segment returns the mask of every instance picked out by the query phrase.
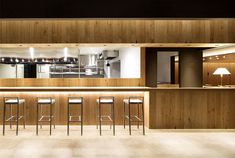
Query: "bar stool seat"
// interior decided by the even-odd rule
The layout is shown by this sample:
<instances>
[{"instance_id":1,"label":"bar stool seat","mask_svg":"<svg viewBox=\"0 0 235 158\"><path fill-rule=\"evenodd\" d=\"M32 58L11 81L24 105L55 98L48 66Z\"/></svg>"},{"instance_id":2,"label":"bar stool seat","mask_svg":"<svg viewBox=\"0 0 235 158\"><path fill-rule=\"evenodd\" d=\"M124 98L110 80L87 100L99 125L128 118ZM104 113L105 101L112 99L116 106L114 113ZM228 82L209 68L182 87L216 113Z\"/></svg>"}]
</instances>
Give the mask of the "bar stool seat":
<instances>
[{"instance_id":1,"label":"bar stool seat","mask_svg":"<svg viewBox=\"0 0 235 158\"><path fill-rule=\"evenodd\" d=\"M130 103L133 104L142 104L143 102L143 100L139 99L130 99ZM124 99L123 102L125 102L127 105L129 103L129 99Z\"/></svg>"},{"instance_id":2,"label":"bar stool seat","mask_svg":"<svg viewBox=\"0 0 235 158\"><path fill-rule=\"evenodd\" d=\"M70 97L68 103L71 104L81 104L82 103L82 99L72 99Z\"/></svg>"},{"instance_id":3,"label":"bar stool seat","mask_svg":"<svg viewBox=\"0 0 235 158\"><path fill-rule=\"evenodd\" d=\"M99 99L101 100L97 99L96 101L97 103L106 104L113 104L114 102L114 100L112 99Z\"/></svg>"},{"instance_id":4,"label":"bar stool seat","mask_svg":"<svg viewBox=\"0 0 235 158\"><path fill-rule=\"evenodd\" d=\"M81 125L81 135L83 135L83 97L68 97L68 102L67 117L67 135L69 135L70 129L70 123L80 123ZM75 106L80 105L80 114L72 115L70 109L71 105Z\"/></svg>"},{"instance_id":5,"label":"bar stool seat","mask_svg":"<svg viewBox=\"0 0 235 158\"><path fill-rule=\"evenodd\" d=\"M5 101L5 104L17 104L17 103L21 104L25 102L25 99L18 99L20 100L14 99L9 99Z\"/></svg>"},{"instance_id":6,"label":"bar stool seat","mask_svg":"<svg viewBox=\"0 0 235 158\"><path fill-rule=\"evenodd\" d=\"M54 104L55 103L55 99L50 99L52 100L48 99L39 98L37 102L39 104Z\"/></svg>"},{"instance_id":7,"label":"bar stool seat","mask_svg":"<svg viewBox=\"0 0 235 158\"><path fill-rule=\"evenodd\" d=\"M113 135L115 135L115 124L114 107L114 97L110 96L104 96L102 97L98 97L100 98L96 100L97 106L97 125L96 123L97 130L99 125L100 135L102 135L101 126L103 121L104 122L110 122L110 130L113 125ZM100 114L102 113L102 106L100 105L110 106L110 114L108 115L104 115ZM112 126L111 124L112 122Z\"/></svg>"},{"instance_id":8,"label":"bar stool seat","mask_svg":"<svg viewBox=\"0 0 235 158\"><path fill-rule=\"evenodd\" d=\"M25 99L20 99L17 97L4 97L4 102L3 119L3 135L5 135L5 126L6 122L10 122L10 128L12 128L12 123L13 121L16 122L16 135L18 135L19 121L19 120L23 119L23 125L25 129ZM10 115L7 119L6 116L6 111L8 106L10 106ZM13 113L12 110L13 106L11 105L15 105L16 107L16 115L11 114ZM20 114L20 108L22 104L22 114Z\"/></svg>"}]
</instances>

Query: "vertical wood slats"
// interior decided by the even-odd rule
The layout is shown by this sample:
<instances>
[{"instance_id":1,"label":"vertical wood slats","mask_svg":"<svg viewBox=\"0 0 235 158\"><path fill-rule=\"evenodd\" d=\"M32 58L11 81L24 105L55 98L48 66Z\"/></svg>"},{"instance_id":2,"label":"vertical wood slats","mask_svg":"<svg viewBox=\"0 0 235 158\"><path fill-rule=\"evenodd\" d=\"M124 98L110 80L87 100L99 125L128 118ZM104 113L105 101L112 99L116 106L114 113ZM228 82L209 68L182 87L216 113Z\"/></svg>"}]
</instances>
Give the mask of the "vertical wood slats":
<instances>
[{"instance_id":1,"label":"vertical wood slats","mask_svg":"<svg viewBox=\"0 0 235 158\"><path fill-rule=\"evenodd\" d=\"M200 128L211 129L209 128L230 129L235 128L235 94L234 90L214 90L200 89L192 90L173 89L169 90L165 89L161 89L157 90L150 91L149 116L149 128L170 129L196 129Z\"/></svg>"},{"instance_id":2,"label":"vertical wood slats","mask_svg":"<svg viewBox=\"0 0 235 158\"><path fill-rule=\"evenodd\" d=\"M50 20L35 19L21 20L6 20L0 19L0 43L137 43L209 43L231 43L235 42L235 33L234 29L235 25L235 20L229 19L205 20L104 20L93 20L89 19L85 20L60 20L56 19Z\"/></svg>"}]
</instances>

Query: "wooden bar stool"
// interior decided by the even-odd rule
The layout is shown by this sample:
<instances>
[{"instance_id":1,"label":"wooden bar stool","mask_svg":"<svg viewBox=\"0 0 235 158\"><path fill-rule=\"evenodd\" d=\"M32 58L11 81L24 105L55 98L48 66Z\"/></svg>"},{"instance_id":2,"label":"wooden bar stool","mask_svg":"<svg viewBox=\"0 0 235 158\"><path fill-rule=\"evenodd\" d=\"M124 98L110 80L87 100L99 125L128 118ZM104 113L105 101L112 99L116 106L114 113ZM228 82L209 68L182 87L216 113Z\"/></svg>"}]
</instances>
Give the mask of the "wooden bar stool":
<instances>
[{"instance_id":1,"label":"wooden bar stool","mask_svg":"<svg viewBox=\"0 0 235 158\"><path fill-rule=\"evenodd\" d=\"M110 122L110 129L113 124L113 135L115 135L115 124L114 107L114 97L110 96L102 96L104 97L99 97L96 102L97 102L97 128L97 130L99 125L100 135L102 135L101 126L103 121L104 122ZM102 105L110 105L110 115L102 115L101 113L102 109Z\"/></svg>"},{"instance_id":2,"label":"wooden bar stool","mask_svg":"<svg viewBox=\"0 0 235 158\"><path fill-rule=\"evenodd\" d=\"M67 117L67 135L69 135L69 128L70 122L73 123L77 123L75 122L81 123L81 135L83 135L83 97L68 97L68 102ZM80 105L80 115L76 116L71 115L70 110L70 106L73 105ZM75 118L74 120L72 119Z\"/></svg>"},{"instance_id":3,"label":"wooden bar stool","mask_svg":"<svg viewBox=\"0 0 235 158\"><path fill-rule=\"evenodd\" d=\"M10 122L10 128L12 128L12 123L13 121L16 122L16 135L18 135L19 124L19 120L23 119L23 126L25 129L25 101L24 99L20 99L17 97L4 97L4 102L3 119L3 135L5 135L5 128L6 122ZM7 119L6 117L6 114L7 106L10 106L10 115ZM11 108L16 107L16 115L13 115L13 109ZM20 114L21 110L20 112L20 107L22 104L22 114Z\"/></svg>"},{"instance_id":4,"label":"wooden bar stool","mask_svg":"<svg viewBox=\"0 0 235 158\"><path fill-rule=\"evenodd\" d=\"M42 123L45 122L49 122L50 124L50 134L51 136L52 126L52 119L54 123L54 129L55 127L55 110L53 110L53 105L55 105L55 99L53 99L50 97L38 97L37 100L37 104L36 121L36 133L38 136L38 124L40 123L42 129ZM50 109L49 110L49 114L48 116L44 115L43 114L43 107L44 105L48 105ZM39 109L40 107L40 111L39 113ZM40 114L40 118L39 116Z\"/></svg>"},{"instance_id":5,"label":"wooden bar stool","mask_svg":"<svg viewBox=\"0 0 235 158\"><path fill-rule=\"evenodd\" d=\"M145 131L144 118L144 98L142 97L129 97L128 99L124 99L123 102L123 114L124 112L123 117L123 121L124 127L125 129L125 122L126 118L128 120L129 128L129 133L131 136L131 123L133 122L137 122L137 126L139 129L139 123L141 122L143 126L143 135L145 135ZM136 105L137 107L137 115L131 115L131 105ZM140 116L140 112L139 105L143 105L141 107L142 113L141 111L142 116ZM128 105L128 115L126 115L126 105Z\"/></svg>"}]
</instances>

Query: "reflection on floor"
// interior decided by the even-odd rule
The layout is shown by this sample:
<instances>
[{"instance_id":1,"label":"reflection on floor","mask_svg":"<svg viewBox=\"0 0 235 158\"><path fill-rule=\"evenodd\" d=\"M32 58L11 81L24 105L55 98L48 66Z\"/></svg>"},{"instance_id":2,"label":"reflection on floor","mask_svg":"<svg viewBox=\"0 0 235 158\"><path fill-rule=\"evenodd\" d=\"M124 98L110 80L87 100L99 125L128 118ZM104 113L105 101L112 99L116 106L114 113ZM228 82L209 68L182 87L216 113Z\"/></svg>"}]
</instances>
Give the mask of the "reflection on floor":
<instances>
[{"instance_id":1,"label":"reflection on floor","mask_svg":"<svg viewBox=\"0 0 235 158\"><path fill-rule=\"evenodd\" d=\"M99 133L94 126L85 126L84 131L84 135L80 137L80 132L77 127L71 127L71 136L66 136L66 126L57 126L51 137L49 134L48 127L44 126L37 137L35 134L35 126L29 126L24 130L20 128L19 136L15 136L15 132L7 127L6 136L0 135L0 157L3 158L75 158L79 157L86 158L100 157L125 158L125 157L132 158L209 158L235 158L235 130L146 130L146 136L142 136L141 129L139 131L135 128L132 136L128 136L128 129L124 130L122 126L118 126L116 130L116 136L112 136L112 133L109 127L104 127L103 136L99 136Z\"/></svg>"}]
</instances>

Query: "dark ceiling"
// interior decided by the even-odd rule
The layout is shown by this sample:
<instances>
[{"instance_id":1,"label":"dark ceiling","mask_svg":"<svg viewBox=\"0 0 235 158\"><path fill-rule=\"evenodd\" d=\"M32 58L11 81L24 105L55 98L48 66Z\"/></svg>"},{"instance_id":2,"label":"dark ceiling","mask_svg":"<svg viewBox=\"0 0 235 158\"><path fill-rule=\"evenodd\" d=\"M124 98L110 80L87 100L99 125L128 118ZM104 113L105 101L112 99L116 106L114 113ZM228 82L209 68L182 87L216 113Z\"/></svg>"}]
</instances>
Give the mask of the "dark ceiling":
<instances>
[{"instance_id":1,"label":"dark ceiling","mask_svg":"<svg viewBox=\"0 0 235 158\"><path fill-rule=\"evenodd\" d=\"M0 0L0 18L235 18L235 14L233 2L232 0L216 0L212 1L204 0L138 0L73 0Z\"/></svg>"}]
</instances>

